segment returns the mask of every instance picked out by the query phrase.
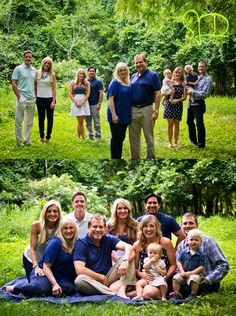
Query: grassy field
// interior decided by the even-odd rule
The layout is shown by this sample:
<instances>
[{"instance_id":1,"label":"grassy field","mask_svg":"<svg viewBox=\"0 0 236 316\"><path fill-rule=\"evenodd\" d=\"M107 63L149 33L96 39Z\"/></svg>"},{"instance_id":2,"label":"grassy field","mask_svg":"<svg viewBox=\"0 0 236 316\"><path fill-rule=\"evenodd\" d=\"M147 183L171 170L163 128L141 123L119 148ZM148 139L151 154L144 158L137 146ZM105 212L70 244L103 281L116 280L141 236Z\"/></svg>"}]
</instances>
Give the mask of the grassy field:
<instances>
[{"instance_id":1,"label":"grassy field","mask_svg":"<svg viewBox=\"0 0 236 316\"><path fill-rule=\"evenodd\" d=\"M217 241L230 263L231 268L229 273L223 280L221 284L221 288L218 293L210 294L200 298L194 302L177 305L170 303L150 303L140 306L130 306L120 303L107 302L103 303L66 304L61 306L50 303L42 302L29 302L25 301L17 304L1 301L0 308L0 314L5 316L22 315L45 315L58 316L67 314L70 315L102 316L115 315L139 315L144 316L157 314L159 316L185 316L189 315L196 316L231 316L236 315L236 295L235 291L236 253L235 243L236 241L236 219L232 220L215 216L207 219L199 217L200 228L203 232L212 237ZM36 217L35 211L16 208L13 213L2 208L0 222L1 227L5 227L0 233L0 252L1 256L0 267L0 286L6 282L18 276L24 275L24 271L21 267L21 258L24 248L27 244L30 224Z\"/></svg>"},{"instance_id":2,"label":"grassy field","mask_svg":"<svg viewBox=\"0 0 236 316\"><path fill-rule=\"evenodd\" d=\"M57 106L55 112L54 126L51 141L49 145L43 145L39 143L39 136L36 110L32 136L33 146L29 147L19 148L16 146L14 128L15 98L11 90L9 85L6 89L0 88L0 137L1 141L0 154L1 159L12 159L29 158L33 159L42 158L61 159L65 158L74 159L110 159L110 133L109 126L106 119L106 109L107 103L105 99L101 111L102 140L98 142L88 140L82 141L78 141L76 137L76 119L69 116L70 108L70 101L68 97L68 90L66 86L58 89ZM188 132L186 122L186 114L187 102L184 103L184 113L180 128L179 142L183 147L179 149L168 149L165 147L167 138L166 131L167 122L163 117L163 107L161 106L160 114L155 126L155 136L156 152L157 158L166 159L195 159L210 158L227 159L236 157L235 143L236 131L236 99L223 97L211 97L206 100L207 106L207 111L204 118L207 132L206 143L207 147L203 150L195 150L188 139ZM128 132L124 143L123 156L124 159L130 159ZM142 159L145 159L145 142L142 136Z\"/></svg>"}]
</instances>

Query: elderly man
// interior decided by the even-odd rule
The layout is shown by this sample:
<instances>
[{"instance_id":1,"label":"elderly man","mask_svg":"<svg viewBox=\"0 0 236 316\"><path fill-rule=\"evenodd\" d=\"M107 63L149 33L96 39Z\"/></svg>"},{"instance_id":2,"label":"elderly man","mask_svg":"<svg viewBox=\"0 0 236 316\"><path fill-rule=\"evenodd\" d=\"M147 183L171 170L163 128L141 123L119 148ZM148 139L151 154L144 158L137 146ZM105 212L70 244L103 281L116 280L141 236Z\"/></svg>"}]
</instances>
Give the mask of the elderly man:
<instances>
[{"instance_id":1,"label":"elderly man","mask_svg":"<svg viewBox=\"0 0 236 316\"><path fill-rule=\"evenodd\" d=\"M146 210L145 214L137 218L137 222L138 220L140 222L145 215L154 215L156 216L161 225L161 229L163 236L168 238L171 239L171 233L173 233L177 238L176 244L175 248L177 249L178 244L183 240L185 239L185 235L182 230L180 226L172 216L165 214L164 213L159 211L161 206L162 201L160 196L154 193L149 193L145 198L145 210Z\"/></svg>"},{"instance_id":2,"label":"elderly man","mask_svg":"<svg viewBox=\"0 0 236 316\"><path fill-rule=\"evenodd\" d=\"M72 205L74 212L65 216L67 218L74 220L77 226L78 230L78 238L82 238L83 237L87 234L88 230L88 224L90 220L91 216L86 210L87 204L87 199L84 193L82 192L77 192L73 195L72 200Z\"/></svg>"},{"instance_id":3,"label":"elderly man","mask_svg":"<svg viewBox=\"0 0 236 316\"><path fill-rule=\"evenodd\" d=\"M218 245L215 240L205 235L203 235L202 241L201 245L199 249L204 253L206 257L204 273L205 277L200 285L199 289L199 293L205 293L214 292L218 290L220 286L220 281L225 277L229 270L229 264L222 251ZM198 228L198 223L197 218L195 214L188 212L190 213L185 213L182 217L182 224L181 222L183 232L187 235L189 231L193 229ZM186 239L180 243L177 250L176 257L180 251L180 253L189 249L189 246ZM188 289L184 289L183 293L189 290Z\"/></svg>"},{"instance_id":4,"label":"elderly man","mask_svg":"<svg viewBox=\"0 0 236 316\"><path fill-rule=\"evenodd\" d=\"M90 83L90 95L88 100L89 102L91 116L86 116L86 126L89 134L89 138L94 141L94 135L96 140L100 140L101 138L100 116L100 111L104 93L103 92L103 86L102 81L96 78L96 67L92 66L88 68L88 80ZM93 131L92 122L94 122L95 136Z\"/></svg>"},{"instance_id":5,"label":"elderly man","mask_svg":"<svg viewBox=\"0 0 236 316\"><path fill-rule=\"evenodd\" d=\"M140 159L141 141L141 130L142 128L145 137L147 150L146 151L146 155L147 159L155 159L154 129L155 121L158 117L160 102L160 93L161 85L160 80L158 74L152 71L147 68L147 60L143 54L139 54L134 57L134 61L137 72L133 74L131 79L132 95L132 122L129 126L129 137L131 153L131 159ZM153 102L156 105L153 108Z\"/></svg>"},{"instance_id":6,"label":"elderly man","mask_svg":"<svg viewBox=\"0 0 236 316\"><path fill-rule=\"evenodd\" d=\"M88 295L103 294L109 294L113 295L116 294L126 298L126 285L130 284L131 278L133 278L133 284L135 284L135 272L134 265L130 264L130 261L133 257L133 248L132 246L109 234L105 234L105 223L104 218L100 215L93 215L89 223L88 234L83 238L76 241L74 253L74 263L77 276L75 283L81 293ZM112 266L112 261L111 254L113 250L121 250L125 252L124 254L114 266ZM121 283L120 289L116 292L111 289L112 283L115 283L119 278Z\"/></svg>"},{"instance_id":7,"label":"elderly man","mask_svg":"<svg viewBox=\"0 0 236 316\"><path fill-rule=\"evenodd\" d=\"M16 67L13 72L12 77L12 87L15 94L17 98L15 118L15 132L17 145L21 147L25 145L31 145L30 135L33 124L35 105L36 98L35 95L36 69L32 65L32 58L33 56L31 50L26 50L23 55L24 59L24 63ZM22 123L24 119L24 142L22 142Z\"/></svg>"},{"instance_id":8,"label":"elderly man","mask_svg":"<svg viewBox=\"0 0 236 316\"><path fill-rule=\"evenodd\" d=\"M204 99L209 96L212 86L212 78L207 74L208 64L204 61L199 61L198 66L198 70L200 75L199 77L198 84L193 88L192 94L194 99L194 103L191 103L191 99L189 102L187 114L187 121L190 141L198 148L205 148L205 128L203 116L206 110L205 101ZM197 134L196 133L196 129L194 119L196 120Z\"/></svg>"}]
</instances>

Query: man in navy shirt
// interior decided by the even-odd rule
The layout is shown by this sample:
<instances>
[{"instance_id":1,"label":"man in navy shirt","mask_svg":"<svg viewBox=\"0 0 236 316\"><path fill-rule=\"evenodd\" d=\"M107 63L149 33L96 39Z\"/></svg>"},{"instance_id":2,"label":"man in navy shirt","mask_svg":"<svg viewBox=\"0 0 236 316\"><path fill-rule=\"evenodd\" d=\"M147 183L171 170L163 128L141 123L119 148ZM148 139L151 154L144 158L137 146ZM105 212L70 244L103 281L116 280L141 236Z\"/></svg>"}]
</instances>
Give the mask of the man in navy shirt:
<instances>
[{"instance_id":1,"label":"man in navy shirt","mask_svg":"<svg viewBox=\"0 0 236 316\"><path fill-rule=\"evenodd\" d=\"M96 75L96 68L92 66L88 68L88 80L90 83L90 90L91 88L89 99L88 99L90 107L90 111L91 115L90 116L86 116L86 125L89 135L90 140L94 140L94 134L92 125L92 121L94 122L95 136L96 141L101 139L100 114L100 111L103 98L103 86L102 81L97 79L95 75Z\"/></svg>"},{"instance_id":2,"label":"man in navy shirt","mask_svg":"<svg viewBox=\"0 0 236 316\"><path fill-rule=\"evenodd\" d=\"M142 128L145 137L147 149L146 154L147 159L155 159L154 129L155 121L158 117L160 102L160 93L161 85L160 80L158 74L152 71L147 68L147 60L143 54L139 54L134 57L134 61L137 72L133 74L131 79L132 95L132 122L129 126L129 137L131 153L131 159L140 159L141 141L141 132ZM153 109L153 103L155 103L155 107Z\"/></svg>"},{"instance_id":3,"label":"man in navy shirt","mask_svg":"<svg viewBox=\"0 0 236 316\"><path fill-rule=\"evenodd\" d=\"M185 235L182 230L180 226L172 216L165 214L159 211L159 210L161 206L161 197L158 195L154 193L149 193L145 198L145 207L146 213L136 219L139 223L145 215L155 215L160 223L161 227L162 235L167 238L171 239L171 233L173 233L177 238L176 244L175 248L177 249L178 244L183 240L185 239Z\"/></svg>"},{"instance_id":4,"label":"man in navy shirt","mask_svg":"<svg viewBox=\"0 0 236 316\"><path fill-rule=\"evenodd\" d=\"M100 215L93 215L88 225L88 234L83 238L76 241L74 253L74 263L77 276L75 283L81 293L88 295L103 294L109 294L113 295L115 294L126 297L125 292L117 291L110 288L111 284L120 279L122 280L120 288L124 289L124 286L128 285L132 274L135 278L135 269L131 270L133 266L129 264L134 255L132 246L109 234L105 234L105 223L104 218ZM118 249L124 251L124 256L122 256L118 263L112 266L112 260L111 255L112 251Z\"/></svg>"}]
</instances>

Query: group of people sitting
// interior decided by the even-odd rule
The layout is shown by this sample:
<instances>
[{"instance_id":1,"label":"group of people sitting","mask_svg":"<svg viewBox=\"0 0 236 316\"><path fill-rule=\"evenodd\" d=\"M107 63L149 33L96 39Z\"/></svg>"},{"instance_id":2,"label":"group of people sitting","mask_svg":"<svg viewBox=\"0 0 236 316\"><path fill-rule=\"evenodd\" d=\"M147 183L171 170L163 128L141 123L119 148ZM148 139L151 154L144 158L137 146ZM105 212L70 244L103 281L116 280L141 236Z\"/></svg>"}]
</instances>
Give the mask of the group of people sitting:
<instances>
[{"instance_id":1,"label":"group of people sitting","mask_svg":"<svg viewBox=\"0 0 236 316\"><path fill-rule=\"evenodd\" d=\"M167 148L180 147L178 143L180 122L182 119L183 105L187 92L190 96L187 114L187 120L190 141L198 148L205 148L205 129L203 117L205 110L205 99L210 93L213 81L207 73L208 66L205 61L199 61L198 66L199 77L193 70L192 65L187 65L186 71L187 75L187 83L185 79L184 70L181 66L175 68L173 74L168 68L164 72L163 86L161 89L160 77L156 72L148 69L147 58L142 54L137 54L134 58L134 65L137 71L131 75L127 64L120 62L116 65L112 79L107 90L108 105L107 110L107 119L109 123L111 133L110 150L112 159L121 159L123 146L127 129L129 129L129 138L131 159L140 159L141 153L141 131L143 131L146 143L146 159L155 159L154 125L159 113L161 94L163 95L164 117L167 121L167 133L168 137ZM49 56L43 59L40 67L37 71L32 65L32 52L28 50L23 53L24 63L15 68L12 75L12 86L17 99L15 119L16 144L21 147L31 145L30 135L33 124L35 101L37 105L40 143L47 145L50 141L53 125L54 110L56 105L56 77L53 71L53 61ZM88 70L88 75L85 68L79 68L69 86L69 94L71 101L71 115L77 118L77 139L85 139L84 121L85 122L90 140L101 140L100 110L104 94L103 82L96 77L96 68L92 65ZM24 137L22 140L22 123L24 119ZM45 120L47 116L47 128L45 134ZM188 87L186 91L186 82ZM194 121L196 119L196 127Z\"/></svg>"},{"instance_id":2,"label":"group of people sitting","mask_svg":"<svg viewBox=\"0 0 236 316\"><path fill-rule=\"evenodd\" d=\"M145 199L145 214L136 220L132 217L131 204L127 199L119 198L114 201L111 212L111 218L106 222L102 215L92 215L87 212L87 198L83 192L76 192L72 198L73 213L63 216L60 203L54 200L47 202L42 209L39 220L33 223L31 227L30 244L25 250L23 256L23 265L25 269L28 283L20 281L13 285L7 285L3 289L10 292L27 296L50 296L71 295L77 292L86 295L104 294L117 295L127 299L139 300L158 299L172 299L177 300L182 298L193 299L199 294L218 290L221 281L229 270L229 264L219 246L213 239L202 234L198 227L197 217L192 213L187 213L182 216L181 227L173 217L160 211L161 199L158 195L151 193ZM171 234L176 235L176 243L174 249L171 239Z\"/></svg>"}]
</instances>

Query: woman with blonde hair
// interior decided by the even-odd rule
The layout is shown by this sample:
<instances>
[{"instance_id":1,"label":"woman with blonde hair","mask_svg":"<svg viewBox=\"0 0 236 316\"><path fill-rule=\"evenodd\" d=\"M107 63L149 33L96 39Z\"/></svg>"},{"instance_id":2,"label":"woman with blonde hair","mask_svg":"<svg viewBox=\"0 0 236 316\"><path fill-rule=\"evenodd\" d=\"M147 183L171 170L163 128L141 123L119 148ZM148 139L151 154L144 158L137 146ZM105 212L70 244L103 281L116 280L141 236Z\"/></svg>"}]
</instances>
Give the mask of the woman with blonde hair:
<instances>
[{"instance_id":1,"label":"woman with blonde hair","mask_svg":"<svg viewBox=\"0 0 236 316\"><path fill-rule=\"evenodd\" d=\"M62 213L61 206L59 202L55 200L51 200L46 203L41 211L39 220L34 222L31 226L30 239L30 244L25 250L23 256L23 265L29 282L32 269L33 271L34 269L35 275L44 275L43 270L39 267L38 263L39 259L43 256L48 240L56 234L59 227L60 222L62 218Z\"/></svg>"},{"instance_id":2,"label":"woman with blonde hair","mask_svg":"<svg viewBox=\"0 0 236 316\"><path fill-rule=\"evenodd\" d=\"M123 143L125 139L127 127L131 122L131 89L129 75L129 71L128 67L125 63L121 62L116 65L113 77L114 77L110 84L108 88L107 96L108 100L107 115L108 121L110 125L111 135L111 141L110 145L111 151L111 159L122 159L122 153Z\"/></svg>"},{"instance_id":3,"label":"woman with blonde hair","mask_svg":"<svg viewBox=\"0 0 236 316\"><path fill-rule=\"evenodd\" d=\"M37 82L37 87L36 89L37 93L37 97L36 101L38 112L38 120L40 136L40 143L49 143L51 135L53 124L54 109L56 104L56 77L53 71L53 59L47 56L42 60L41 65L38 71L36 76ZM47 131L46 138L44 138L44 132L45 112L47 116Z\"/></svg>"},{"instance_id":4,"label":"woman with blonde hair","mask_svg":"<svg viewBox=\"0 0 236 316\"><path fill-rule=\"evenodd\" d=\"M148 255L147 250L148 245L152 243L160 244L163 250L163 256L162 258L165 262L167 269L167 273L165 277L165 282L174 274L176 267L176 263L175 252L172 244L170 239L163 237L160 228L160 224L154 215L145 215L139 224L138 232L137 236L137 240L134 245L135 257L136 270L136 274L137 278L146 280L149 284L149 281L155 280L152 274L148 273L143 270L144 260ZM158 287L154 287L148 284L143 290L143 299L159 299L161 296L160 290Z\"/></svg>"},{"instance_id":5,"label":"woman with blonde hair","mask_svg":"<svg viewBox=\"0 0 236 316\"><path fill-rule=\"evenodd\" d=\"M90 109L88 100L90 93L90 84L88 80L86 78L86 73L85 69L81 68L79 68L76 74L75 80L70 82L69 90L69 94L72 101L71 106L71 111L70 115L72 116L76 116L77 122L78 120L77 131L77 135L78 139L83 138L81 139L85 139L84 123L85 116L89 116L90 114Z\"/></svg>"},{"instance_id":6,"label":"woman with blonde hair","mask_svg":"<svg viewBox=\"0 0 236 316\"><path fill-rule=\"evenodd\" d=\"M76 292L76 288L74 284L75 277L76 277L73 260L74 245L77 238L77 228L76 224L73 220L65 218L61 221L57 235L50 240L46 248L43 256L38 263L40 267L44 271L44 275L37 275L32 271L30 275L30 284L17 283L16 285L6 286L6 291L18 294L22 293L27 296L45 296L52 295L56 296L63 295L71 295Z\"/></svg>"},{"instance_id":7,"label":"woman with blonde hair","mask_svg":"<svg viewBox=\"0 0 236 316\"><path fill-rule=\"evenodd\" d=\"M109 233L117 237L123 241L128 243L132 245L136 240L136 232L138 223L132 216L131 204L128 200L121 198L117 198L114 202L112 206L111 214L111 218L108 222L107 227Z\"/></svg>"},{"instance_id":8,"label":"woman with blonde hair","mask_svg":"<svg viewBox=\"0 0 236 316\"><path fill-rule=\"evenodd\" d=\"M185 80L184 71L182 67L176 67L173 72L172 78L174 93L173 97L165 102L164 117L167 121L168 126L167 131L168 139L167 148L171 148L174 147L178 148L181 146L178 144L179 130L179 125L182 118L183 106L183 102L186 98L186 93ZM174 143L172 146L172 140L174 137Z\"/></svg>"}]
</instances>

